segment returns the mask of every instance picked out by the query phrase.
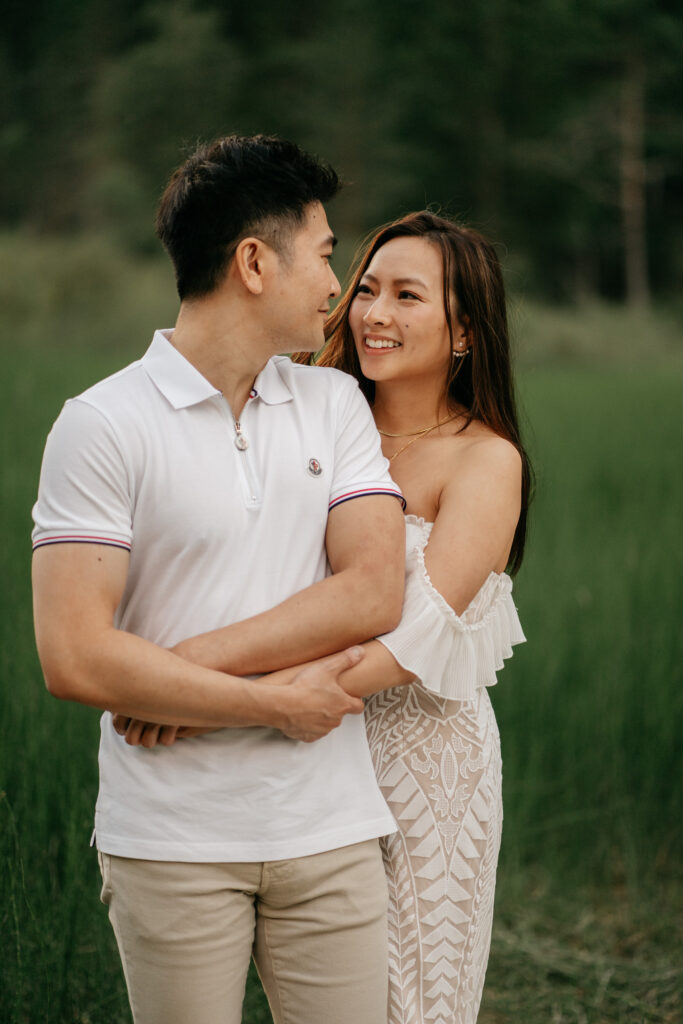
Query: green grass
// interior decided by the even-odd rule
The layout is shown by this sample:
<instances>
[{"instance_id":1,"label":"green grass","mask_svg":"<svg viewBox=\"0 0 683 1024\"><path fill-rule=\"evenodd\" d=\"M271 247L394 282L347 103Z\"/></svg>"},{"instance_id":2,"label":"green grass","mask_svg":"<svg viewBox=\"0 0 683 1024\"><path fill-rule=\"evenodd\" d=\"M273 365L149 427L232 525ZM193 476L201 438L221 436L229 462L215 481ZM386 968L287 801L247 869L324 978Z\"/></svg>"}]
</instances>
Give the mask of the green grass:
<instances>
[{"instance_id":1,"label":"green grass","mask_svg":"<svg viewBox=\"0 0 683 1024\"><path fill-rule=\"evenodd\" d=\"M634 900L625 887L600 888L581 886L558 892L557 883L544 881L542 870L527 871L523 887L517 893L509 891L509 873L501 872L491 953L479 1024L515 1024L528 1021L552 1024L617 1022L621 1024L678 1023L681 1012L681 955L680 909L683 887L670 885L650 897Z\"/></svg>"},{"instance_id":2,"label":"green grass","mask_svg":"<svg viewBox=\"0 0 683 1024\"><path fill-rule=\"evenodd\" d=\"M676 742L682 707L680 610L683 561L680 543L683 476L680 471L683 370L674 330L652 359L621 359L618 338L630 321L614 309L564 315L526 307L529 337L546 340L554 361L535 343L526 347L520 385L538 481L527 560L514 588L529 643L517 650L492 693L503 742L505 821L493 945L481 1022L672 1022L680 1018L681 904L681 766ZM33 646L30 605L30 515L45 435L64 400L142 351L155 323L171 323L175 308L167 273L157 264L132 265L91 239L44 252L17 238L0 240L4 279L16 283L14 305L2 294L2 397L0 419L2 545L0 603L0 1020L9 1024L113 1024L130 1021L120 967L104 909L99 903L96 858L87 848L96 793L97 713L57 702L46 695ZM258 987L250 983L245 1020L254 1024L270 1020ZM592 349L571 352L561 338L584 330Z\"/></svg>"}]
</instances>

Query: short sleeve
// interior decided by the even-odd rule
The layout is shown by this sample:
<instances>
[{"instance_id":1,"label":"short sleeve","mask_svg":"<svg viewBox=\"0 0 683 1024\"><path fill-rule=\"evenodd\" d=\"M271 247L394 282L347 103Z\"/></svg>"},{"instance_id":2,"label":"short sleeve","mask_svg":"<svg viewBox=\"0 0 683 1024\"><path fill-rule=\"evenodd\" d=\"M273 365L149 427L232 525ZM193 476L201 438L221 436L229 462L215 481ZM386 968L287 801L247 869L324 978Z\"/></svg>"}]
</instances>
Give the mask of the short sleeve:
<instances>
[{"instance_id":1,"label":"short sleeve","mask_svg":"<svg viewBox=\"0 0 683 1024\"><path fill-rule=\"evenodd\" d=\"M443 698L455 700L472 700L480 687L494 685L497 681L496 672L503 668L504 660L512 656L512 646L526 641L512 597L512 580L505 574L491 573L474 600L462 616L458 616L431 582L424 563L424 545L418 545L408 553L405 591L401 621L396 629L377 638L392 654L401 666L415 675L424 688Z\"/></svg>"},{"instance_id":2,"label":"short sleeve","mask_svg":"<svg viewBox=\"0 0 683 1024\"><path fill-rule=\"evenodd\" d=\"M389 463L382 453L380 439L369 406L359 389L357 383L347 376L340 374L337 401L337 421L335 443L335 460L334 475L330 495L329 510L351 499L368 495L385 494L397 497L405 509L405 502L399 487L392 479L389 473Z\"/></svg>"},{"instance_id":3,"label":"short sleeve","mask_svg":"<svg viewBox=\"0 0 683 1024\"><path fill-rule=\"evenodd\" d=\"M120 445L113 428L105 416L87 402L75 398L67 402L48 436L41 471L38 499L33 509L34 528L32 536L34 550L48 544L82 542L104 544L130 550L132 538L132 505L128 475Z\"/></svg>"}]
</instances>

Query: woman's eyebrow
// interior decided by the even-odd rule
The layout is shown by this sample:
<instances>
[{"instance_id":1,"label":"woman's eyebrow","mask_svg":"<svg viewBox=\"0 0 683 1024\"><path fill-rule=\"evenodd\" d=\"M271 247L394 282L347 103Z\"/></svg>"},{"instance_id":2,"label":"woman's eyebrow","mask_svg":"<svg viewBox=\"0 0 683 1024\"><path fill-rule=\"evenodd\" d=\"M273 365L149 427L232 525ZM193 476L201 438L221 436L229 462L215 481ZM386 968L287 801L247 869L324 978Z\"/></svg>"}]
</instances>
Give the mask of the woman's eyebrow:
<instances>
[{"instance_id":1,"label":"woman's eyebrow","mask_svg":"<svg viewBox=\"0 0 683 1024\"><path fill-rule=\"evenodd\" d=\"M401 278L394 279L393 284L398 285L403 285L408 284L417 286L427 290L427 285L421 279L408 277L403 277ZM366 273L362 276L376 283L377 283L377 279L372 273Z\"/></svg>"}]
</instances>

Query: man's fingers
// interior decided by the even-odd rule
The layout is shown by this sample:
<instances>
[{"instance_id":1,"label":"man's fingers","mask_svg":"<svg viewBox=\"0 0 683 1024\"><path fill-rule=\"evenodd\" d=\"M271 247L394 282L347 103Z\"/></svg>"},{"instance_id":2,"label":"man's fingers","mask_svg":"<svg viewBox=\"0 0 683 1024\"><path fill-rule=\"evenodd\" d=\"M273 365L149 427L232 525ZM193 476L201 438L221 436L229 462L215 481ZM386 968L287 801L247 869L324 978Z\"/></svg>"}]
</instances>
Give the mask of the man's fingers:
<instances>
[{"instance_id":1,"label":"man's fingers","mask_svg":"<svg viewBox=\"0 0 683 1024\"><path fill-rule=\"evenodd\" d=\"M337 679L340 674L360 662L365 655L365 649L360 646L354 646L332 656L321 663L322 667ZM364 710L364 701L360 698L345 693L347 704L343 714L362 714Z\"/></svg>"},{"instance_id":2,"label":"man's fingers","mask_svg":"<svg viewBox=\"0 0 683 1024\"><path fill-rule=\"evenodd\" d=\"M143 746L147 748L152 748L159 744L172 745L175 741L179 726L168 726L147 722L118 715L119 722L114 724L120 734L125 736L126 742L132 746Z\"/></svg>"},{"instance_id":3,"label":"man's fingers","mask_svg":"<svg viewBox=\"0 0 683 1024\"><path fill-rule=\"evenodd\" d=\"M336 675L354 666L365 656L365 652L363 648L358 645L332 655L321 662L319 666L332 674Z\"/></svg>"},{"instance_id":4,"label":"man's fingers","mask_svg":"<svg viewBox=\"0 0 683 1024\"><path fill-rule=\"evenodd\" d=\"M365 706L364 702L361 698L346 694L349 701L349 707L346 713L349 714L363 714Z\"/></svg>"},{"instance_id":5,"label":"man's fingers","mask_svg":"<svg viewBox=\"0 0 683 1024\"><path fill-rule=\"evenodd\" d=\"M356 646L345 650L304 668L292 681L290 694L295 698L289 713L289 721L282 731L293 739L303 742L312 742L323 737L340 725L346 714L362 714L364 707L362 699L347 694L339 683L338 675L357 664L365 655L364 649Z\"/></svg>"},{"instance_id":6,"label":"man's fingers","mask_svg":"<svg viewBox=\"0 0 683 1024\"><path fill-rule=\"evenodd\" d=\"M125 733L125 739L128 744L132 746L136 746L141 744L141 739L146 723L136 719L131 719Z\"/></svg>"},{"instance_id":7,"label":"man's fingers","mask_svg":"<svg viewBox=\"0 0 683 1024\"><path fill-rule=\"evenodd\" d=\"M158 737L158 742L164 745L170 746L174 743L177 737L179 727L175 726L166 726L161 727Z\"/></svg>"},{"instance_id":8,"label":"man's fingers","mask_svg":"<svg viewBox=\"0 0 683 1024\"><path fill-rule=\"evenodd\" d=\"M120 735L124 736L131 720L128 716L125 716L118 713L115 713L112 720L115 731Z\"/></svg>"},{"instance_id":9,"label":"man's fingers","mask_svg":"<svg viewBox=\"0 0 683 1024\"><path fill-rule=\"evenodd\" d=\"M141 738L142 745L147 748L152 748L157 744L160 730L161 730L162 726L152 723L144 725Z\"/></svg>"}]
</instances>

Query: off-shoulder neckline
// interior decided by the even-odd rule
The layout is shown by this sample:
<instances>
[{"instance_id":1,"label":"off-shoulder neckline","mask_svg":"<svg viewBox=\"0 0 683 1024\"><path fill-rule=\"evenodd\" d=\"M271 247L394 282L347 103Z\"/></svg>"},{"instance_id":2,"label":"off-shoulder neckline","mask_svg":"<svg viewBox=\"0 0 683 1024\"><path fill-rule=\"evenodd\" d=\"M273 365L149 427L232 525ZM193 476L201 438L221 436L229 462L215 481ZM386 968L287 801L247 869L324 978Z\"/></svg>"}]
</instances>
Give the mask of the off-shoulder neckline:
<instances>
[{"instance_id":1,"label":"off-shoulder neckline","mask_svg":"<svg viewBox=\"0 0 683 1024\"><path fill-rule=\"evenodd\" d=\"M407 523L409 522L414 525L421 526L433 526L435 522L425 520L425 518L414 514L406 514L404 518Z\"/></svg>"}]
</instances>

